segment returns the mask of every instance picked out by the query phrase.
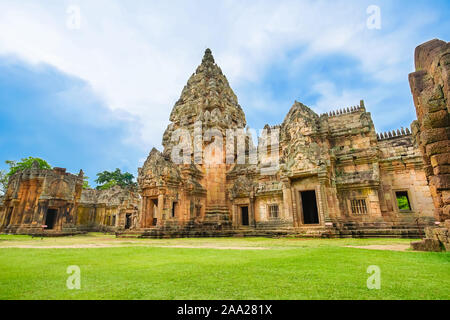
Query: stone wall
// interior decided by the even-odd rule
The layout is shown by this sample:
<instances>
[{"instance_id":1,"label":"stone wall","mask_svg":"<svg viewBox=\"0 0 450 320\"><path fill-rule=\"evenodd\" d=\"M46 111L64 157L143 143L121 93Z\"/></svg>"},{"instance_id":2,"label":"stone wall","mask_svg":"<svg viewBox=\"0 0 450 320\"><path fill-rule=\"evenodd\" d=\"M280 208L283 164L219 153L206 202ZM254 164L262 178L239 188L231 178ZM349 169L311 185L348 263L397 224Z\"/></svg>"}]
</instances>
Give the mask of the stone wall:
<instances>
[{"instance_id":1,"label":"stone wall","mask_svg":"<svg viewBox=\"0 0 450 320\"><path fill-rule=\"evenodd\" d=\"M416 47L415 62L416 71L408 75L417 115L417 121L413 126L413 132L418 142L421 153L422 151L425 169L435 206L435 218L442 222L450 218L450 91L450 44L440 40L433 40Z\"/></svg>"},{"instance_id":2,"label":"stone wall","mask_svg":"<svg viewBox=\"0 0 450 320\"><path fill-rule=\"evenodd\" d=\"M141 200L138 192L134 190L121 188L120 186L115 186L107 190L95 190L91 189L83 190L78 208L78 217L77 224L80 229L92 231L114 231L137 228L139 222L139 218L138 214L141 202Z\"/></svg>"},{"instance_id":3,"label":"stone wall","mask_svg":"<svg viewBox=\"0 0 450 320\"><path fill-rule=\"evenodd\" d=\"M432 198L424 170L421 155L418 149L415 145L413 137L408 131L402 131L386 134L381 134L380 139L378 143L380 155L380 173L381 181L380 196L381 210L386 219L393 221L416 221L420 224L433 221L432 217L434 214ZM396 198L396 192L407 192L410 203L411 210L401 210L398 206Z\"/></svg>"},{"instance_id":4,"label":"stone wall","mask_svg":"<svg viewBox=\"0 0 450 320\"><path fill-rule=\"evenodd\" d=\"M415 65L416 71L409 75L409 80L418 119L412 125L414 136L422 154L425 165L425 171L434 204L436 220L441 224L434 228L426 228L426 238L422 241L411 243L412 249L426 251L433 251L450 250L450 242L449 238L450 228L450 43L435 39L418 46L415 52Z\"/></svg>"}]
</instances>

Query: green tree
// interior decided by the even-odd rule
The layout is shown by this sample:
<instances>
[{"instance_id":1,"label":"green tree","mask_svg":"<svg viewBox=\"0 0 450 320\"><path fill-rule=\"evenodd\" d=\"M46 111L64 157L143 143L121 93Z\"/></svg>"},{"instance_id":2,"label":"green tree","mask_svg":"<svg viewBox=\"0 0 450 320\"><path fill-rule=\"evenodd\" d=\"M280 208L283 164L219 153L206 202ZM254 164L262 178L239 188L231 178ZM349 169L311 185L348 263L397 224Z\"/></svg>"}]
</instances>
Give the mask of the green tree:
<instances>
[{"instance_id":1,"label":"green tree","mask_svg":"<svg viewBox=\"0 0 450 320\"><path fill-rule=\"evenodd\" d=\"M98 184L97 189L100 190L105 190L110 188L116 185L118 185L123 188L132 188L137 186L137 184L134 180L134 176L128 172L122 173L120 169L117 168L114 172L104 171L97 174L97 179L94 181Z\"/></svg>"},{"instance_id":2,"label":"green tree","mask_svg":"<svg viewBox=\"0 0 450 320\"><path fill-rule=\"evenodd\" d=\"M0 194L6 193L7 188L9 179L12 175L21 170L31 168L34 162L37 161L40 169L49 169L53 168L44 160L39 158L31 157L23 158L19 161L13 160L6 160L5 162L9 167L9 171L0 170Z\"/></svg>"},{"instance_id":3,"label":"green tree","mask_svg":"<svg viewBox=\"0 0 450 320\"><path fill-rule=\"evenodd\" d=\"M17 172L21 170L27 169L31 168L34 162L38 162L40 170L41 169L52 169L52 167L44 160L40 158L30 157L26 158L22 158L21 161L9 160L8 160L4 162L10 166L10 170L7 174L8 178Z\"/></svg>"},{"instance_id":4,"label":"green tree","mask_svg":"<svg viewBox=\"0 0 450 320\"><path fill-rule=\"evenodd\" d=\"M397 199L399 210L411 210L409 202L407 197L405 196L398 196Z\"/></svg>"},{"instance_id":5,"label":"green tree","mask_svg":"<svg viewBox=\"0 0 450 320\"><path fill-rule=\"evenodd\" d=\"M83 183L83 189L92 189L92 188L89 184L89 178L88 176L84 176L83 179L84 180Z\"/></svg>"}]
</instances>

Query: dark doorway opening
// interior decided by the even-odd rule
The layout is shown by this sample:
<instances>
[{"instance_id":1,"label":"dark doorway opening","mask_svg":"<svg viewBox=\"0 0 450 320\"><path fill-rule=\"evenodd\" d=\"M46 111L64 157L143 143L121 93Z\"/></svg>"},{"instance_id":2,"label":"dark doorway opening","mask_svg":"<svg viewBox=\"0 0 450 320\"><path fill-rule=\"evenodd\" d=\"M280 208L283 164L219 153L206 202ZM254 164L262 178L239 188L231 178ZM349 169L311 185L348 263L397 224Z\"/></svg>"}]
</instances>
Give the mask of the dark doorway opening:
<instances>
[{"instance_id":1,"label":"dark doorway opening","mask_svg":"<svg viewBox=\"0 0 450 320\"><path fill-rule=\"evenodd\" d=\"M125 229L130 229L131 227L131 216L133 215L129 214L126 214Z\"/></svg>"},{"instance_id":2,"label":"dark doorway opening","mask_svg":"<svg viewBox=\"0 0 450 320\"><path fill-rule=\"evenodd\" d=\"M47 227L45 228L50 230L54 228L55 226L56 219L57 215L57 210L55 209L48 209L47 212L46 217L45 224Z\"/></svg>"},{"instance_id":3,"label":"dark doorway opening","mask_svg":"<svg viewBox=\"0 0 450 320\"><path fill-rule=\"evenodd\" d=\"M315 191L304 191L306 192L301 192L302 206L303 210L303 220L304 224L318 224L319 220L317 204Z\"/></svg>"},{"instance_id":4,"label":"dark doorway opening","mask_svg":"<svg viewBox=\"0 0 450 320\"><path fill-rule=\"evenodd\" d=\"M249 219L248 206L243 206L245 207L241 207L241 211L242 223L243 226L249 226Z\"/></svg>"},{"instance_id":5,"label":"dark doorway opening","mask_svg":"<svg viewBox=\"0 0 450 320\"><path fill-rule=\"evenodd\" d=\"M171 215L173 219L174 217L175 219L176 214L176 210L177 202L173 202L172 211Z\"/></svg>"},{"instance_id":6,"label":"dark doorway opening","mask_svg":"<svg viewBox=\"0 0 450 320\"><path fill-rule=\"evenodd\" d=\"M157 224L157 217L158 203L158 199L152 199L153 206L152 209L152 226L156 226Z\"/></svg>"}]
</instances>

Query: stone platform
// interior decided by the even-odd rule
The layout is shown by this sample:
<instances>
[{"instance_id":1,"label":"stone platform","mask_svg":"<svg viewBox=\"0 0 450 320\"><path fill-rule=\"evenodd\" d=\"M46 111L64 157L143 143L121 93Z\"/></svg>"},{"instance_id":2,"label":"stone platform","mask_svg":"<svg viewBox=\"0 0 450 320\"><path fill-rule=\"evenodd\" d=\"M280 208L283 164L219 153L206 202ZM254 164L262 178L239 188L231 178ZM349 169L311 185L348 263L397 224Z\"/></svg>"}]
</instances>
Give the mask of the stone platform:
<instances>
[{"instance_id":1,"label":"stone platform","mask_svg":"<svg viewBox=\"0 0 450 320\"><path fill-rule=\"evenodd\" d=\"M188 225L184 227L158 228L127 230L115 233L117 237L128 238L183 238L224 237L294 237L317 238L404 238L417 239L423 237L424 232L424 228L420 226L408 225L389 225L385 223L379 225L373 223L365 225L363 224L357 225L353 224L336 227L315 226L311 227L302 227L294 228L290 227L273 229L244 227L236 228L206 228L201 225Z\"/></svg>"}]
</instances>

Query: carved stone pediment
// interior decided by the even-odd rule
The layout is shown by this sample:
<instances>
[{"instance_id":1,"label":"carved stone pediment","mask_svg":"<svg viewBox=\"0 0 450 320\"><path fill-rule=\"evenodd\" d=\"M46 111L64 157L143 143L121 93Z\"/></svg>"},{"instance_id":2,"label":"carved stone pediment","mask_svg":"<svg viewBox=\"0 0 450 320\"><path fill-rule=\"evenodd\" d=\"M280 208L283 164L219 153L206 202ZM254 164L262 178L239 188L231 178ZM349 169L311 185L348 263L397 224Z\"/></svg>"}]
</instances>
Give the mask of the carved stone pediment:
<instances>
[{"instance_id":1,"label":"carved stone pediment","mask_svg":"<svg viewBox=\"0 0 450 320\"><path fill-rule=\"evenodd\" d=\"M249 197L250 195L253 191L255 187L255 183L249 178L245 176L239 176L235 181L233 186L230 191L231 198Z\"/></svg>"},{"instance_id":2,"label":"carved stone pediment","mask_svg":"<svg viewBox=\"0 0 450 320\"><path fill-rule=\"evenodd\" d=\"M141 189L145 188L157 186L162 186L168 183L168 182L177 183L181 182L181 176L180 171L177 166L163 156L157 149L153 148L143 166L139 171L138 182Z\"/></svg>"}]
</instances>

